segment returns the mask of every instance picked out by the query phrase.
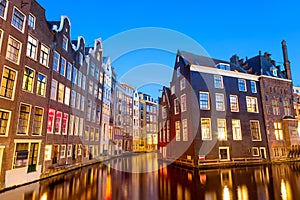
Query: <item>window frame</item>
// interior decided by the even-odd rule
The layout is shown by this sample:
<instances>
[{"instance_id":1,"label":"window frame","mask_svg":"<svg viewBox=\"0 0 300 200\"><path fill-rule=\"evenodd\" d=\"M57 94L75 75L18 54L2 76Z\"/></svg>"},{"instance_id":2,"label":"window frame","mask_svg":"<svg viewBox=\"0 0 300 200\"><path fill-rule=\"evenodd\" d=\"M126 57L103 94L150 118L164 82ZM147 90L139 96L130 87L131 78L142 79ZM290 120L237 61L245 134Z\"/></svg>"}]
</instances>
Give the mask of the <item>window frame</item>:
<instances>
[{"instance_id":1,"label":"window frame","mask_svg":"<svg viewBox=\"0 0 300 200\"><path fill-rule=\"evenodd\" d=\"M251 133L252 141L262 141L260 124L259 120L250 120L250 130ZM251 126L252 124L251 123L253 123L254 122L258 124L258 129L259 139L254 139L253 136L253 130Z\"/></svg>"},{"instance_id":2,"label":"window frame","mask_svg":"<svg viewBox=\"0 0 300 200\"><path fill-rule=\"evenodd\" d=\"M250 81L251 91L253 93L257 93L257 89L256 82L254 81Z\"/></svg>"},{"instance_id":3,"label":"window frame","mask_svg":"<svg viewBox=\"0 0 300 200\"><path fill-rule=\"evenodd\" d=\"M230 95L229 100L230 98L230 108L231 112L239 112L239 102L238 95ZM232 101L233 97L235 100L235 102Z\"/></svg>"},{"instance_id":4,"label":"window frame","mask_svg":"<svg viewBox=\"0 0 300 200\"><path fill-rule=\"evenodd\" d=\"M243 139L241 125L241 120L239 119L232 119L232 130L233 140L236 141L242 141ZM238 125L240 126L233 126L235 125L234 122L234 121L238 122ZM237 130L238 128L238 132Z\"/></svg>"},{"instance_id":5,"label":"window frame","mask_svg":"<svg viewBox=\"0 0 300 200\"><path fill-rule=\"evenodd\" d=\"M49 66L47 65L49 65L50 49L49 47L42 43L40 49L40 63L44 66L48 68Z\"/></svg>"},{"instance_id":6,"label":"window frame","mask_svg":"<svg viewBox=\"0 0 300 200\"><path fill-rule=\"evenodd\" d=\"M34 110L33 116L34 116L33 120L32 129L32 135L39 136L41 136L43 128L43 124L44 112L44 108L42 107L36 106L35 105ZM40 123L39 131L37 134L34 130L36 129L35 123L36 124L35 122L37 121L36 118L36 114L37 116L36 111L37 109L41 109L42 113L43 114L39 115L41 117L40 121L37 122Z\"/></svg>"},{"instance_id":7,"label":"window frame","mask_svg":"<svg viewBox=\"0 0 300 200\"><path fill-rule=\"evenodd\" d=\"M16 84L17 82L18 72L12 68L8 67L9 66L4 65L2 72L1 82L0 89L0 98L8 99L9 100L14 101L15 95ZM6 85L5 89L6 91L8 87L7 84L9 84L13 81L13 86L11 94L11 97L6 96L2 96L1 94L2 90L3 87L2 87L4 83L3 84L4 78L3 80L4 71L5 69L9 70L9 75L10 77L11 72L14 72L15 74L15 78L14 80L10 79L9 78L9 77L6 77Z\"/></svg>"},{"instance_id":8,"label":"window frame","mask_svg":"<svg viewBox=\"0 0 300 200\"><path fill-rule=\"evenodd\" d=\"M239 91L243 92L247 92L247 84L245 79L238 79L238 87ZM244 86L244 90L242 90L241 86L240 88L241 84L241 80L242 81Z\"/></svg>"},{"instance_id":9,"label":"window frame","mask_svg":"<svg viewBox=\"0 0 300 200\"><path fill-rule=\"evenodd\" d=\"M5 0L6 2L5 8L3 5L4 10L3 8L4 12L3 10L3 17L1 14L0 17L1 18L6 21L8 8L9 6L9 1L7 0Z\"/></svg>"},{"instance_id":10,"label":"window frame","mask_svg":"<svg viewBox=\"0 0 300 200\"><path fill-rule=\"evenodd\" d=\"M187 102L186 104L187 97L186 99L186 94L182 94L180 100L181 113L182 112L188 111L187 110Z\"/></svg>"},{"instance_id":11,"label":"window frame","mask_svg":"<svg viewBox=\"0 0 300 200\"><path fill-rule=\"evenodd\" d=\"M47 76L41 73L38 73L37 80L36 94L39 96L44 97L46 96L47 84ZM45 81L40 81L39 76L39 75L43 76ZM44 91L40 93L39 91ZM44 84L44 88L42 87Z\"/></svg>"},{"instance_id":12,"label":"window frame","mask_svg":"<svg viewBox=\"0 0 300 200\"><path fill-rule=\"evenodd\" d=\"M0 120L1 119L2 122L3 120L3 112L7 113L8 115L7 121L5 129L5 134L3 135L4 134L0 134L0 137L8 137L9 132L10 128L11 115L12 111L7 110L3 109L0 109L1 116ZM0 126L1 124L0 129L2 125L2 124L1 122Z\"/></svg>"},{"instance_id":13,"label":"window frame","mask_svg":"<svg viewBox=\"0 0 300 200\"><path fill-rule=\"evenodd\" d=\"M183 137L183 141L188 141L188 123L187 119L183 119L181 125L182 123L182 131Z\"/></svg>"},{"instance_id":14,"label":"window frame","mask_svg":"<svg viewBox=\"0 0 300 200\"><path fill-rule=\"evenodd\" d=\"M257 97L247 96L246 97L246 102L247 112L252 113L259 113L258 102L258 101ZM254 103L253 105L253 100L255 100L255 105L256 103L255 110L253 110L254 106L253 107ZM249 106L250 104L250 108Z\"/></svg>"},{"instance_id":15,"label":"window frame","mask_svg":"<svg viewBox=\"0 0 300 200\"><path fill-rule=\"evenodd\" d=\"M228 150L230 150L228 146L220 146L219 149L219 160L222 161L229 161L230 159L230 151ZM223 150L226 149L227 151L227 158L226 159L222 159L221 156L221 150Z\"/></svg>"},{"instance_id":16,"label":"window frame","mask_svg":"<svg viewBox=\"0 0 300 200\"><path fill-rule=\"evenodd\" d=\"M67 36L65 35L63 35L62 42L62 48L66 51L68 51L68 44L69 40Z\"/></svg>"},{"instance_id":17,"label":"window frame","mask_svg":"<svg viewBox=\"0 0 300 200\"><path fill-rule=\"evenodd\" d=\"M9 34L7 45L6 53L5 58L11 62L16 64L19 65L21 56L22 48L22 43L18 40L12 36L10 35ZM17 61L14 60L10 58L10 55L14 54L12 53L14 52L8 50L13 47L14 51L17 51ZM10 45L10 41L14 41L14 42L19 44L19 48L17 48L11 44Z\"/></svg>"},{"instance_id":18,"label":"window frame","mask_svg":"<svg viewBox=\"0 0 300 200\"><path fill-rule=\"evenodd\" d=\"M199 91L199 106L200 110L210 110L210 93L208 92L203 91ZM206 99L202 100L201 101L202 97L201 99L201 94L207 94L207 108L203 107L200 106L202 105L206 105L206 103L204 104L200 102L206 102Z\"/></svg>"},{"instance_id":19,"label":"window frame","mask_svg":"<svg viewBox=\"0 0 300 200\"><path fill-rule=\"evenodd\" d=\"M186 79L184 78L183 77L180 81L180 90L182 90L186 88Z\"/></svg>"},{"instance_id":20,"label":"window frame","mask_svg":"<svg viewBox=\"0 0 300 200\"><path fill-rule=\"evenodd\" d=\"M226 119L222 118L217 118L217 124L218 140L221 141L226 141L228 140L226 123ZM223 129L223 135L224 133L223 137L220 136L221 132L220 130ZM220 126L221 124L222 122L222 126Z\"/></svg>"},{"instance_id":21,"label":"window frame","mask_svg":"<svg viewBox=\"0 0 300 200\"><path fill-rule=\"evenodd\" d=\"M24 33L25 27L27 25L26 22L26 15L20 10L16 7L14 6L12 11L12 15L11 24L12 26L21 32ZM22 29L21 29L14 24L15 21L14 18L15 17L20 20L20 18L15 15L15 10L20 13L24 17L21 25L22 27Z\"/></svg>"},{"instance_id":22,"label":"window frame","mask_svg":"<svg viewBox=\"0 0 300 200\"><path fill-rule=\"evenodd\" d=\"M176 98L174 100L174 113L175 115L179 114L180 110L180 107L179 100L180 99Z\"/></svg>"},{"instance_id":23,"label":"window frame","mask_svg":"<svg viewBox=\"0 0 300 200\"><path fill-rule=\"evenodd\" d=\"M225 95L222 93L215 93L215 99L216 107L216 111L225 111ZM218 100L217 97L218 96L222 96L222 102L220 101L216 101ZM217 104L222 103L222 108L223 109L219 109L219 105Z\"/></svg>"},{"instance_id":24,"label":"window frame","mask_svg":"<svg viewBox=\"0 0 300 200\"><path fill-rule=\"evenodd\" d=\"M223 77L220 75L214 75L214 88L219 89L223 89L224 88ZM219 80L215 79L217 78L221 78ZM219 84L221 85L218 85Z\"/></svg>"},{"instance_id":25,"label":"window frame","mask_svg":"<svg viewBox=\"0 0 300 200\"><path fill-rule=\"evenodd\" d=\"M29 34L28 37L27 42L26 55L27 57L32 59L36 61L37 61L37 57L38 51L39 42L36 38Z\"/></svg>"},{"instance_id":26,"label":"window frame","mask_svg":"<svg viewBox=\"0 0 300 200\"><path fill-rule=\"evenodd\" d=\"M201 139L204 141L211 141L212 139L212 131L211 118L202 118L200 119L201 125ZM209 137L203 137L207 135L205 134L204 136L203 131L203 122L204 120L208 120L209 125L210 126L205 128L209 128L209 134L208 132L209 136L208 134Z\"/></svg>"},{"instance_id":27,"label":"window frame","mask_svg":"<svg viewBox=\"0 0 300 200\"><path fill-rule=\"evenodd\" d=\"M28 18L28 23L27 23L29 27L33 29L34 30L35 29L36 21L36 17L31 13L29 13Z\"/></svg>"},{"instance_id":28,"label":"window frame","mask_svg":"<svg viewBox=\"0 0 300 200\"><path fill-rule=\"evenodd\" d=\"M24 67L23 77L22 86L22 90L28 92L33 93L34 88L34 84L35 76L36 75L35 70L27 66ZM26 75L26 76L28 80L31 79L32 79L31 82L32 80L31 86L31 90L26 89L24 85L28 82L27 81L25 82L24 83L25 79L25 75L26 69L32 70L33 73L33 77L30 77L30 75ZM29 87L28 85L27 87Z\"/></svg>"},{"instance_id":29,"label":"window frame","mask_svg":"<svg viewBox=\"0 0 300 200\"><path fill-rule=\"evenodd\" d=\"M28 135L30 126L29 127L30 122L31 114L32 105L25 103L21 102L19 107L18 118L18 123L16 133L18 135ZM22 120L25 122L26 122L26 127L24 128L26 128L24 132L20 132L20 126L22 121L19 121ZM29 107L29 111L27 112L21 112L21 106L23 105L27 107ZM27 116L27 119L25 118L21 118L21 114L23 114ZM27 122L25 121L27 120ZM23 125L22 127L24 127ZM25 126L25 123L24 124Z\"/></svg>"},{"instance_id":30,"label":"window frame","mask_svg":"<svg viewBox=\"0 0 300 200\"><path fill-rule=\"evenodd\" d=\"M175 137L176 141L181 141L181 121L175 121Z\"/></svg>"}]
</instances>

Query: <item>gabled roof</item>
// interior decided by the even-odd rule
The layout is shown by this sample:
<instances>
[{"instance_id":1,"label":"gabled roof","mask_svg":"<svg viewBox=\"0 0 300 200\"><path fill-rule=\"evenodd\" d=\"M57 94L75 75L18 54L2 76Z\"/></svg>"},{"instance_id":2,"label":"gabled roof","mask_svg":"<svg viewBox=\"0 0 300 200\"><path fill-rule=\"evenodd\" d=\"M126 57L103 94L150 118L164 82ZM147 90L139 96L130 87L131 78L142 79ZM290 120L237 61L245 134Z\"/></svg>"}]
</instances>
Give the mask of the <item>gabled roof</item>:
<instances>
[{"instance_id":1,"label":"gabled roof","mask_svg":"<svg viewBox=\"0 0 300 200\"><path fill-rule=\"evenodd\" d=\"M213 67L220 63L229 64L231 64L227 61L211 58L206 56L202 56L191 53L190 52L182 51L179 50L178 53L180 55L184 58L185 62L187 62L186 64L202 66Z\"/></svg>"}]
</instances>

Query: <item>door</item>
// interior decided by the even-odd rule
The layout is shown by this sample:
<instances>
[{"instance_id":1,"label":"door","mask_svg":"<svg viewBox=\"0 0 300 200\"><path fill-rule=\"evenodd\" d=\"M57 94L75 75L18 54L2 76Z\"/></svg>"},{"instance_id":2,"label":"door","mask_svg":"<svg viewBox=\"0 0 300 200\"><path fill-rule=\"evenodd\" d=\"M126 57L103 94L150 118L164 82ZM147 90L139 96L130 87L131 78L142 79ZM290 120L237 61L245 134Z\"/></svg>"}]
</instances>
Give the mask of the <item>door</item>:
<instances>
[{"instance_id":1,"label":"door","mask_svg":"<svg viewBox=\"0 0 300 200\"><path fill-rule=\"evenodd\" d=\"M28 172L32 172L36 171L38 159L38 157L39 143L31 143L30 148L29 157L28 168Z\"/></svg>"},{"instance_id":2,"label":"door","mask_svg":"<svg viewBox=\"0 0 300 200\"><path fill-rule=\"evenodd\" d=\"M266 159L266 149L263 147L261 147L260 150L261 157L262 159Z\"/></svg>"}]
</instances>

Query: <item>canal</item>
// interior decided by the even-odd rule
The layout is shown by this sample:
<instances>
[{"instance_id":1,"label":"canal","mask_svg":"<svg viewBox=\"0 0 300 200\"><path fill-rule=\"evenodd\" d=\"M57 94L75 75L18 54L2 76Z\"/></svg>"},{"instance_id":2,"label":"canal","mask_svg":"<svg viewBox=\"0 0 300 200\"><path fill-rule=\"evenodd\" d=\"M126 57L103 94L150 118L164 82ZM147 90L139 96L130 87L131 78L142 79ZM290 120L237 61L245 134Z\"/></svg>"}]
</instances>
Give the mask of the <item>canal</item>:
<instances>
[{"instance_id":1,"label":"canal","mask_svg":"<svg viewBox=\"0 0 300 200\"><path fill-rule=\"evenodd\" d=\"M70 200L103 199L107 200L114 199L146 200L165 199L173 200L176 199L184 199L188 200L195 199L213 200L222 199L226 200L233 199L245 200L250 199L259 199L263 200L284 199L282 200L300 199L300 163L261 166L227 169L201 170L190 170L152 160L149 162L143 159L137 159L130 157L124 157L111 160L108 162L93 165L61 175L5 192L0 194L0 199L7 200L11 199L16 200L43 200L66 199ZM136 165L143 166L143 171L139 171L134 170Z\"/></svg>"}]
</instances>

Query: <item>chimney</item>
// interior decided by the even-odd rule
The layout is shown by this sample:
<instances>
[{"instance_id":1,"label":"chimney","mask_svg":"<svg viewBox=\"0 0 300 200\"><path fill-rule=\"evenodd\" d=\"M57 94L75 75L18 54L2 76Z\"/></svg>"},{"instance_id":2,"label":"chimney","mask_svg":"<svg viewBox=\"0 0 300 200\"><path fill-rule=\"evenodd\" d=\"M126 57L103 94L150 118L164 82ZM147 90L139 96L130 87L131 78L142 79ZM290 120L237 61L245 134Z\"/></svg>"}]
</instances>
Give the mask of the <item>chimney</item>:
<instances>
[{"instance_id":1,"label":"chimney","mask_svg":"<svg viewBox=\"0 0 300 200\"><path fill-rule=\"evenodd\" d=\"M292 80L292 78L290 66L290 60L289 62L288 57L287 48L286 41L284 40L281 42L282 46L284 61L284 65L286 73L287 78L290 80Z\"/></svg>"}]
</instances>

